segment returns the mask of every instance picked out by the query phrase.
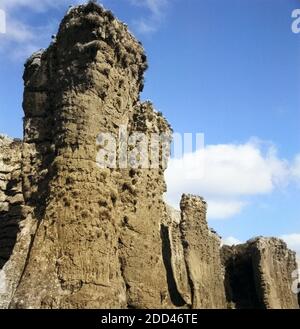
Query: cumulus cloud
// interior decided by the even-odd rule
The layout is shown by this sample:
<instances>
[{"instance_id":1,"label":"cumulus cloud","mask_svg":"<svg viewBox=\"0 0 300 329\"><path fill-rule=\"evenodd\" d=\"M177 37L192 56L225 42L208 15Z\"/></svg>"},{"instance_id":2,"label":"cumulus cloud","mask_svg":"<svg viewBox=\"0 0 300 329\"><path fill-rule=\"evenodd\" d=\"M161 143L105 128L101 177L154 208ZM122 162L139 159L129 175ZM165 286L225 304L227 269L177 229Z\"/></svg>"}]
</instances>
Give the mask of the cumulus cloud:
<instances>
[{"instance_id":1,"label":"cumulus cloud","mask_svg":"<svg viewBox=\"0 0 300 329\"><path fill-rule=\"evenodd\" d=\"M300 154L296 156L293 162L291 169L291 174L294 179L299 183L300 183Z\"/></svg>"},{"instance_id":2,"label":"cumulus cloud","mask_svg":"<svg viewBox=\"0 0 300 329\"><path fill-rule=\"evenodd\" d=\"M231 246L241 244L242 242L234 237L230 236L232 237L229 237L222 239L222 245L226 245Z\"/></svg>"},{"instance_id":3,"label":"cumulus cloud","mask_svg":"<svg viewBox=\"0 0 300 329\"><path fill-rule=\"evenodd\" d=\"M225 219L231 217L240 213L248 203L240 201L222 200L213 200L207 199L208 205L208 218L219 219Z\"/></svg>"},{"instance_id":4,"label":"cumulus cloud","mask_svg":"<svg viewBox=\"0 0 300 329\"><path fill-rule=\"evenodd\" d=\"M10 18L7 22L6 34L5 37L9 40L17 42L29 42L35 39L35 36L33 30L27 25L19 21L14 20Z\"/></svg>"},{"instance_id":5,"label":"cumulus cloud","mask_svg":"<svg viewBox=\"0 0 300 329\"><path fill-rule=\"evenodd\" d=\"M265 143L256 139L252 139L244 144L230 144L210 145L193 153L186 154L180 159L171 159L165 176L168 186L168 193L166 198L169 203L178 208L179 201L182 193L189 193L204 196L208 202L208 217L211 219L222 219L234 216L239 213L249 202L249 197L271 193L278 186L283 186L288 178L290 171L288 161L279 158L275 146L269 143ZM190 165L196 163L200 166ZM198 175L199 171L203 174Z\"/></svg>"},{"instance_id":6,"label":"cumulus cloud","mask_svg":"<svg viewBox=\"0 0 300 329\"><path fill-rule=\"evenodd\" d=\"M26 21L27 16L23 13L37 15L53 8L67 7L69 3L67 0L42 0L38 1L30 0L2 0L0 4L0 8L6 12L6 33L0 36L0 52L4 54L8 53L11 59L23 60L29 56L34 51L40 49L42 45L47 45L50 41L50 36L56 31L58 22L49 19L49 20L38 26L31 25L31 22Z\"/></svg>"}]
</instances>

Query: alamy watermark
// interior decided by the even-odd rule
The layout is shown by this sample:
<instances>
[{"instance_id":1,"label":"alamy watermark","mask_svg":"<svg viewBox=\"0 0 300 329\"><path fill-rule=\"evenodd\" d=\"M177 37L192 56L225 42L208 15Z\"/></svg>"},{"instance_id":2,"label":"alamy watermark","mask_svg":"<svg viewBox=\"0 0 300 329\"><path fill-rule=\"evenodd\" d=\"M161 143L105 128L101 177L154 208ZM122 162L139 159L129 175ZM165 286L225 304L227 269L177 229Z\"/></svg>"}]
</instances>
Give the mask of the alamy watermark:
<instances>
[{"instance_id":1,"label":"alamy watermark","mask_svg":"<svg viewBox=\"0 0 300 329\"><path fill-rule=\"evenodd\" d=\"M292 14L292 18L294 19L291 26L292 32L296 34L300 33L300 9L297 9L293 10Z\"/></svg>"},{"instance_id":2,"label":"alamy watermark","mask_svg":"<svg viewBox=\"0 0 300 329\"><path fill-rule=\"evenodd\" d=\"M4 271L2 270L0 270L0 294L4 294L5 293L7 289L6 284L6 276Z\"/></svg>"},{"instance_id":3,"label":"alamy watermark","mask_svg":"<svg viewBox=\"0 0 300 329\"><path fill-rule=\"evenodd\" d=\"M297 295L300 294L300 269L293 271L292 276L293 281L292 286L291 288L293 293Z\"/></svg>"},{"instance_id":4,"label":"alamy watermark","mask_svg":"<svg viewBox=\"0 0 300 329\"><path fill-rule=\"evenodd\" d=\"M6 32L6 14L4 10L0 9L0 33L5 34Z\"/></svg>"},{"instance_id":5,"label":"alamy watermark","mask_svg":"<svg viewBox=\"0 0 300 329\"><path fill-rule=\"evenodd\" d=\"M171 137L169 134L157 133L146 134L142 132L134 132L129 134L126 125L119 127L118 133L99 133L96 140L97 152L96 162L99 168L122 169L157 169L166 170L170 156L172 152L175 167L183 170L186 179L202 179L204 172L204 133L199 133L195 134L189 133L180 134L175 132Z\"/></svg>"}]
</instances>

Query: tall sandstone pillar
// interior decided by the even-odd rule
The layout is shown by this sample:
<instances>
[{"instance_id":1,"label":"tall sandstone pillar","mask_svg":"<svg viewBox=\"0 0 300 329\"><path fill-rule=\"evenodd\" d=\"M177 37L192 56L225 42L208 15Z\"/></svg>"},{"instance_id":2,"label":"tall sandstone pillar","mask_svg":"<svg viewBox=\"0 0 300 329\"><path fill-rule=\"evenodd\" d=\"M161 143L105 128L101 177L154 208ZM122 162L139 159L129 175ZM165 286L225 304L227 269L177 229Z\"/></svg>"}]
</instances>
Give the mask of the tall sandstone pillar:
<instances>
[{"instance_id":1,"label":"tall sandstone pillar","mask_svg":"<svg viewBox=\"0 0 300 329\"><path fill-rule=\"evenodd\" d=\"M138 130L146 134L159 133L169 136L172 132L165 119L153 110L150 103L140 104L138 95L143 86L143 74L147 66L143 48L128 31L126 26L115 19L112 14L97 5L91 3L71 9L61 23L56 39L48 49L35 54L28 60L24 75L25 88L24 97L25 122L24 127L24 158L23 173L25 202L31 209L30 214L38 224L30 245L25 267L21 276L10 307L27 308L120 308L132 307L148 308L172 306L169 296L165 270L161 253L160 225L166 215L162 196L165 190L162 165L154 169L121 169L99 168L96 160L100 145L96 141L99 133L109 133L118 136L120 127L126 126L129 132Z\"/></svg>"},{"instance_id":2,"label":"tall sandstone pillar","mask_svg":"<svg viewBox=\"0 0 300 329\"><path fill-rule=\"evenodd\" d=\"M171 261L175 279L177 286L179 292L188 305L195 309L220 308L226 308L225 292L224 285L224 275L221 264L220 251L221 239L213 232L208 227L206 218L207 206L206 202L202 198L192 195L183 195L180 203L181 211L177 223L173 212L173 221L170 229L171 253Z\"/></svg>"}]
</instances>

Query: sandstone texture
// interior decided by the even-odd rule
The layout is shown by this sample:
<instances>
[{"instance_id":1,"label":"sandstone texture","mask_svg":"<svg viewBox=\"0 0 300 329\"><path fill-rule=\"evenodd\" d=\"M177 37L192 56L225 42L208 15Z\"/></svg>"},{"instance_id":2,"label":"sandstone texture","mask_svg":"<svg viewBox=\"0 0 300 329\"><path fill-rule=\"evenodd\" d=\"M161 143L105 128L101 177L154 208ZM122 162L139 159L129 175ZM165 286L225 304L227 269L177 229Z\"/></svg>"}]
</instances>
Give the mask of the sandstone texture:
<instances>
[{"instance_id":1,"label":"sandstone texture","mask_svg":"<svg viewBox=\"0 0 300 329\"><path fill-rule=\"evenodd\" d=\"M171 259L174 276L178 286L178 290L185 300L187 304L194 308L225 308L226 306L223 275L219 250L220 250L221 240L216 234L209 230L206 219L206 215L207 207L206 203L202 198L190 195L183 195L180 205L182 214L178 214L179 223L174 214L170 230L171 252Z\"/></svg>"},{"instance_id":2,"label":"sandstone texture","mask_svg":"<svg viewBox=\"0 0 300 329\"><path fill-rule=\"evenodd\" d=\"M2 268L8 259L9 259L16 240L18 230L18 226L21 215L21 207L24 201L22 192L21 179L21 151L22 143L10 139L0 135L0 147L1 151L0 156L0 212L1 216L0 227L0 241L1 245L0 256L0 268Z\"/></svg>"},{"instance_id":3,"label":"sandstone texture","mask_svg":"<svg viewBox=\"0 0 300 329\"><path fill-rule=\"evenodd\" d=\"M93 308L298 308L297 299L291 292L291 273L296 269L295 256L282 241L275 239L257 239L240 246L221 248L221 238L208 228L206 217L207 204L201 197L183 194L180 206L181 211L174 210L163 202L163 195L166 191L164 175L170 151L172 129L165 118L155 110L151 102L141 102L140 97L144 81L143 75L147 67L147 60L142 46L128 30L126 25L115 19L111 12L94 3L70 8L60 25L57 36L48 49L35 52L25 64L24 81L24 137L23 142L0 136L0 308L74 309ZM111 146L107 135L121 139L112 157L100 157L101 152L107 152ZM134 144L147 145L138 154L134 153ZM150 141L158 134L160 138L154 148ZM130 138L136 132L140 133L133 142Z\"/></svg>"},{"instance_id":4,"label":"sandstone texture","mask_svg":"<svg viewBox=\"0 0 300 329\"><path fill-rule=\"evenodd\" d=\"M250 240L245 244L231 247L227 246L223 246L221 252L223 264L226 270L226 274L225 283L227 300L230 306L234 308L251 308L274 309L282 309L299 308L297 295L292 293L291 289L293 282L292 274L297 268L295 253L289 250L286 245L282 240L274 238L261 238L263 237Z\"/></svg>"}]
</instances>

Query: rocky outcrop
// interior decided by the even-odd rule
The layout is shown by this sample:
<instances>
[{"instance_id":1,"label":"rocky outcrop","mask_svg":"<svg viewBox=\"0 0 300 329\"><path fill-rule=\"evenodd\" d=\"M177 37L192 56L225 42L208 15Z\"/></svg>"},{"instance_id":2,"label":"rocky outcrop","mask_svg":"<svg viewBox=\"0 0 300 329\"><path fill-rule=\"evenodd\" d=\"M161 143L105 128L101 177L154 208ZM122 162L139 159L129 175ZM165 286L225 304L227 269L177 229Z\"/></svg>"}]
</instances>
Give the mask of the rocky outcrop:
<instances>
[{"instance_id":1,"label":"rocky outcrop","mask_svg":"<svg viewBox=\"0 0 300 329\"><path fill-rule=\"evenodd\" d=\"M18 231L18 225L21 215L21 209L24 201L22 191L21 181L20 177L21 173L21 148L22 144L19 142L0 135L0 147L1 151L0 156L0 212L1 216L0 227L0 243L1 247L0 252L0 270L10 257L12 252L12 249L15 244Z\"/></svg>"},{"instance_id":2,"label":"rocky outcrop","mask_svg":"<svg viewBox=\"0 0 300 329\"><path fill-rule=\"evenodd\" d=\"M223 246L221 251L222 257L222 261L226 269L226 274L225 283L227 300L230 306L234 308L252 308L275 309L284 309L299 308L297 297L292 291L293 280L292 274L297 268L294 252L290 251L282 240L273 238L257 238L249 241L245 244L230 247L228 246Z\"/></svg>"},{"instance_id":3,"label":"rocky outcrop","mask_svg":"<svg viewBox=\"0 0 300 329\"><path fill-rule=\"evenodd\" d=\"M139 96L143 86L143 74L147 67L146 57L140 43L131 35L126 26L117 20L110 12L92 2L86 5L71 8L61 23L57 36L49 48L33 54L25 64L24 81L24 140L20 142L0 137L0 308L227 308L224 281L225 276L227 299L236 306L251 307L264 307L292 306L292 297L281 293L289 283L286 279L293 268L292 253L286 250L282 255L279 247L257 247L257 254L242 246L237 249L223 248L222 257L226 272L221 263L220 238L208 228L206 220L206 203L202 198L190 195L182 196L180 212L168 207L162 199L166 189L164 174L169 156L172 130L165 118L154 110L150 102L141 102ZM246 280L252 291L257 285L253 278L261 283L261 293L249 297L237 289L232 279L236 276ZM251 262L256 274L244 274ZM278 260L270 261L275 254ZM271 287L280 285L280 290Z\"/></svg>"},{"instance_id":4,"label":"rocky outcrop","mask_svg":"<svg viewBox=\"0 0 300 329\"><path fill-rule=\"evenodd\" d=\"M36 223L28 215L28 207L25 206L23 190L22 169L22 153L23 145L21 141L15 140L0 136L0 308L7 308L11 301L14 292L18 284L26 262L27 254L31 240L31 234L35 231Z\"/></svg>"},{"instance_id":5,"label":"rocky outcrop","mask_svg":"<svg viewBox=\"0 0 300 329\"><path fill-rule=\"evenodd\" d=\"M226 308L224 285L224 281L221 264L220 251L221 239L208 228L206 218L207 204L202 198L190 195L183 195L180 205L181 207L181 214L176 216L176 213L171 214L174 218L170 227L171 255L172 267L174 272L174 276L177 283L178 289L188 305L194 308Z\"/></svg>"},{"instance_id":6,"label":"rocky outcrop","mask_svg":"<svg viewBox=\"0 0 300 329\"><path fill-rule=\"evenodd\" d=\"M164 118L154 112L150 103L143 104L139 103L139 92L142 86L146 60L142 47L131 35L123 24L114 19L111 13L92 3L71 9L62 22L55 42L46 51L37 53L27 62L24 76L25 86L24 100L25 124L24 148L28 149L27 154L34 154L35 163L24 157L24 189L25 201L30 207L38 226L29 251L27 263L11 303L13 308L121 308L130 307L149 308L170 306L165 271L161 254L160 224L166 214L162 197L165 187L162 168L143 170L139 168L100 168L96 160L99 149L104 147L97 138L100 133L119 134L120 128L124 126L130 131L143 131L147 136L154 132L170 134L170 129Z\"/></svg>"}]
</instances>

